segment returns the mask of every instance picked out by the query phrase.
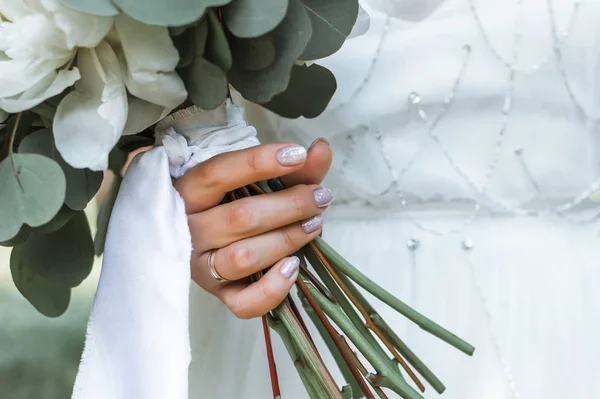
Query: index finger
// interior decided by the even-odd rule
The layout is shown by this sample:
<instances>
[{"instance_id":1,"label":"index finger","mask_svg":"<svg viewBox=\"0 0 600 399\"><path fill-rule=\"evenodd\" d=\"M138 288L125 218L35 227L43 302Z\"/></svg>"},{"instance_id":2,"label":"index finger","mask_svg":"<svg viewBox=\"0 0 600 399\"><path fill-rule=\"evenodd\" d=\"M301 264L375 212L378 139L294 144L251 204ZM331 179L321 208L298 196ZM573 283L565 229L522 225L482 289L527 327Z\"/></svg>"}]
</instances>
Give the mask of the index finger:
<instances>
[{"instance_id":1,"label":"index finger","mask_svg":"<svg viewBox=\"0 0 600 399\"><path fill-rule=\"evenodd\" d=\"M220 203L226 193L249 184L289 174L303 168L308 153L304 147L289 143L279 144L262 145L242 150L224 153L216 156L198 165L191 169L175 183L175 187L185 202L187 214L197 213L214 206Z\"/></svg>"}]
</instances>

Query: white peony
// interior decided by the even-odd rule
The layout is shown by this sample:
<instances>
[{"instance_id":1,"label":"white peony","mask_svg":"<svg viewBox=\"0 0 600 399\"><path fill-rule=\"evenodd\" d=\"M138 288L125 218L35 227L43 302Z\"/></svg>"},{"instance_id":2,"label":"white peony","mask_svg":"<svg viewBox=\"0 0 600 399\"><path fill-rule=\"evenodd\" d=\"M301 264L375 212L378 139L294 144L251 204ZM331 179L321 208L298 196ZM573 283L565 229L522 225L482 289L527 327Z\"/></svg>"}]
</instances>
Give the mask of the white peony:
<instances>
[{"instance_id":1,"label":"white peony","mask_svg":"<svg viewBox=\"0 0 600 399\"><path fill-rule=\"evenodd\" d=\"M74 167L101 170L108 167L108 154L123 134L135 134L163 117L187 97L183 82L174 71L180 58L169 36L167 28L145 25L126 16L108 17L93 16L72 10L62 5L56 0L0 0L0 109L12 113L30 109L74 85L74 89L66 95L57 108L53 127L56 145L64 159Z\"/></svg>"}]
</instances>

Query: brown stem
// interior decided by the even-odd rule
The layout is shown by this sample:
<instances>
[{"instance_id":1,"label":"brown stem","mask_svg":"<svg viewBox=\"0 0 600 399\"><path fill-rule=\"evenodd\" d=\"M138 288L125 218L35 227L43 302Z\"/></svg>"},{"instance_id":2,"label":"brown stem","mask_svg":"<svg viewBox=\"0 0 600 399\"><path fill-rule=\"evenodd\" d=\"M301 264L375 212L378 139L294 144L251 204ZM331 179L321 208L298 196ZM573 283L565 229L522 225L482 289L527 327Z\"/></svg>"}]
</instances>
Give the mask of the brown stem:
<instances>
[{"instance_id":1,"label":"brown stem","mask_svg":"<svg viewBox=\"0 0 600 399\"><path fill-rule=\"evenodd\" d=\"M290 306L294 314L298 320L301 326L305 332L311 343L317 353L320 357L320 354L317 349L316 345L307 327L291 295L288 295L288 299L290 304Z\"/></svg>"},{"instance_id":2,"label":"brown stem","mask_svg":"<svg viewBox=\"0 0 600 399\"><path fill-rule=\"evenodd\" d=\"M353 362L350 355L351 351L348 351L341 341L338 333L337 333L308 289L302 279L298 279L296 283L307 299L313 309L331 337L342 356L367 399L375 399L369 388L357 367Z\"/></svg>"},{"instance_id":3,"label":"brown stem","mask_svg":"<svg viewBox=\"0 0 600 399\"><path fill-rule=\"evenodd\" d=\"M421 392L425 392L425 387L410 367L397 351L387 338L373 322L370 317L369 313L362 304L358 301L326 259L314 242L310 242L309 246L315 253L343 291L356 307L363 316L365 320L366 327L372 330L384 344L394 357L407 373L417 386Z\"/></svg>"},{"instance_id":4,"label":"brown stem","mask_svg":"<svg viewBox=\"0 0 600 399\"><path fill-rule=\"evenodd\" d=\"M365 377L368 375L368 371L366 368L351 349L346 340L344 336L340 336L342 343L350 354L354 363L357 367L362 375ZM387 397L381 388L378 386L373 385L373 389L379 394L380 399L387 399Z\"/></svg>"},{"instance_id":5,"label":"brown stem","mask_svg":"<svg viewBox=\"0 0 600 399\"><path fill-rule=\"evenodd\" d=\"M280 399L281 395L278 378L277 370L274 357L271 339L269 328L266 315L263 315L262 318L263 329L265 340L266 347L269 366L270 376L273 394L273 399Z\"/></svg>"}]
</instances>

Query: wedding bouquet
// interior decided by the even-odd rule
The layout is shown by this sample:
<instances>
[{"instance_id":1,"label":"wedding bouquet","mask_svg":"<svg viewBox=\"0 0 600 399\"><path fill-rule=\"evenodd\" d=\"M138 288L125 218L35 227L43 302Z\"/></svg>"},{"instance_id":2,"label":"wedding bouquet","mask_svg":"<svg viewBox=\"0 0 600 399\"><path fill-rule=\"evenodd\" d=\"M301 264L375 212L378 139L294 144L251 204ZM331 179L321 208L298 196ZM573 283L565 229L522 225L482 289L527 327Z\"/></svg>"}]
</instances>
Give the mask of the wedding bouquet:
<instances>
[{"instance_id":1,"label":"wedding bouquet","mask_svg":"<svg viewBox=\"0 0 600 399\"><path fill-rule=\"evenodd\" d=\"M325 109L336 88L335 78L329 70L313 62L337 52L350 34L360 34L361 27L355 24L359 11L358 0L4 0L0 4L0 245L13 247L9 264L16 287L38 311L49 317L59 317L68 307L71 289L79 285L90 273L95 255L102 254L109 217L121 183L120 174L129 152L155 144L152 127L174 110L194 106L208 111L221 106L235 89L247 100L287 118L316 117ZM422 398L421 394L405 381L398 363L421 391L425 389L415 373L421 374L439 393L445 391L442 383L389 327L362 294L356 284L427 331L470 355L474 348L392 296L351 265L319 237L299 252L302 264L297 286L304 307L332 352L348 384L340 389L331 377L291 296L263 319L274 397L280 396L267 324L282 337L311 398L333 398L386 397L381 387L388 388L406 398ZM113 185L98 214L98 230L93 240L84 209L100 188L106 168L116 173ZM285 188L278 179L242 187L229 194L227 201ZM369 365L362 364L353 348L362 354Z\"/></svg>"}]
</instances>

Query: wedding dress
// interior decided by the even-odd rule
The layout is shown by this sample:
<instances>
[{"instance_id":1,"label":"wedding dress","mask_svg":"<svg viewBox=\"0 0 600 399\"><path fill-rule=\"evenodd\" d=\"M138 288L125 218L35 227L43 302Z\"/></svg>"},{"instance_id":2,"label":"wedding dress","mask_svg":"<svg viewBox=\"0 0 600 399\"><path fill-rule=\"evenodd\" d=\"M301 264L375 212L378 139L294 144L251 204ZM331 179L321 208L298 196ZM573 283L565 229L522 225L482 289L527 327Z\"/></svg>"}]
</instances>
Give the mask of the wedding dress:
<instances>
[{"instance_id":1,"label":"wedding dress","mask_svg":"<svg viewBox=\"0 0 600 399\"><path fill-rule=\"evenodd\" d=\"M599 397L594 382L600 380L600 229L599 225L600 147L598 123L600 119L600 2L580 0L376 0L362 2L371 19L368 33L348 41L340 52L321 62L335 73L339 87L327 111L316 119L285 120L248 105L247 114L263 138L308 143L320 136L327 137L334 151L334 165L324 185L335 191L335 202L326 213L324 238L355 265L396 296L473 344L477 349L471 358L440 342L380 303L377 309L446 385L446 399L583 399ZM192 286L191 307L192 362L189 372L190 398L267 398L271 395L268 371L260 320L238 321L214 298ZM283 399L308 397L279 339L273 336ZM430 398L439 396L430 388L424 395Z\"/></svg>"}]
</instances>

